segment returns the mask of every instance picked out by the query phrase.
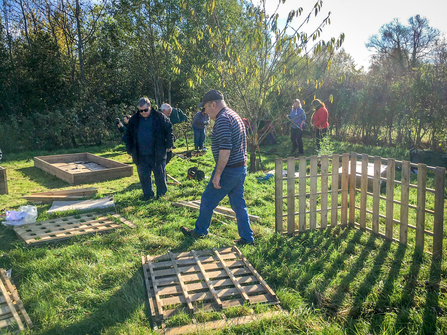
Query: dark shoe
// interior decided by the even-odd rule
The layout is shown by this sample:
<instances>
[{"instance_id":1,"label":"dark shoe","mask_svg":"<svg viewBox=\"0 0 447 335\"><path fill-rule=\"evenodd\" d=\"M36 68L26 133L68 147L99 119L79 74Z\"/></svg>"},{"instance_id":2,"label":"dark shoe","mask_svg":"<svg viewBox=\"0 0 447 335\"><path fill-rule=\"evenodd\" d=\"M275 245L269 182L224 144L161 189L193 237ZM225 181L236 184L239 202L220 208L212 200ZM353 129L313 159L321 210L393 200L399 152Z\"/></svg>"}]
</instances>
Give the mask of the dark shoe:
<instances>
[{"instance_id":1,"label":"dark shoe","mask_svg":"<svg viewBox=\"0 0 447 335\"><path fill-rule=\"evenodd\" d=\"M241 239L239 239L235 241L236 245L241 246L247 245L251 245L253 246L255 245L254 241L250 242L245 240L246 239L239 238Z\"/></svg>"},{"instance_id":2,"label":"dark shoe","mask_svg":"<svg viewBox=\"0 0 447 335\"><path fill-rule=\"evenodd\" d=\"M144 195L140 197L141 202L142 201L146 201L153 200L154 198L154 196L144 196Z\"/></svg>"},{"instance_id":3,"label":"dark shoe","mask_svg":"<svg viewBox=\"0 0 447 335\"><path fill-rule=\"evenodd\" d=\"M195 239L203 238L206 236L204 235L200 235L196 233L194 229L192 229L185 227L181 226L180 229L183 234L188 237L191 237Z\"/></svg>"}]
</instances>

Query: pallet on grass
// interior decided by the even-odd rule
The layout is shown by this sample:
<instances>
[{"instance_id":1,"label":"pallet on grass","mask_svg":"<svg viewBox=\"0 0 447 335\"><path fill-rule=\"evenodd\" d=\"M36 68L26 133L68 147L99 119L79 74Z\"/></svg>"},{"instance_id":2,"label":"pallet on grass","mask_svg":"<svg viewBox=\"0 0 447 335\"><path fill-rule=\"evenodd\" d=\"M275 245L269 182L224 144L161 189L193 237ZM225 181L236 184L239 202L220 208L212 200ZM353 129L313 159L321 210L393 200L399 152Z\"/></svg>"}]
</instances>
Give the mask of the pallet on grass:
<instances>
[{"instance_id":1,"label":"pallet on grass","mask_svg":"<svg viewBox=\"0 0 447 335\"><path fill-rule=\"evenodd\" d=\"M227 248L166 254L161 256L142 256L142 262L143 270L148 297L152 320L155 328L159 325L164 329L167 320L180 312L185 311L192 314L198 311L220 311L230 307L241 306L245 304L264 304L279 305L280 301L274 292L243 255L237 247L229 247ZM210 326L202 323L201 327ZM193 325L183 327L195 327Z\"/></svg>"},{"instance_id":2,"label":"pallet on grass","mask_svg":"<svg viewBox=\"0 0 447 335\"><path fill-rule=\"evenodd\" d=\"M71 184L76 184L97 182L124 177L132 176L133 172L133 167L129 165L88 153L77 153L75 154L70 154L47 156L34 157L34 166L55 176Z\"/></svg>"},{"instance_id":3,"label":"pallet on grass","mask_svg":"<svg viewBox=\"0 0 447 335\"><path fill-rule=\"evenodd\" d=\"M35 223L14 227L14 230L21 239L28 245L35 245L50 242L57 242L76 236L95 233L100 233L112 230L118 228L122 228L122 224L117 224L114 220L101 214L91 213L83 214L36 222ZM130 221L122 217L118 214L111 214L112 217L117 219L122 223L134 229L135 225Z\"/></svg>"},{"instance_id":4,"label":"pallet on grass","mask_svg":"<svg viewBox=\"0 0 447 335\"><path fill-rule=\"evenodd\" d=\"M6 169L0 166L0 194L8 194L7 177L6 173Z\"/></svg>"},{"instance_id":5,"label":"pallet on grass","mask_svg":"<svg viewBox=\"0 0 447 335\"><path fill-rule=\"evenodd\" d=\"M214 213L234 219L236 218L236 214L235 213L232 209L221 206L217 206L214 211ZM195 209L200 209L200 200L195 200L197 201L182 201L174 202L173 205L176 206L181 206L190 208ZM260 217L259 216L251 215L249 213L249 217L250 221L259 221Z\"/></svg>"},{"instance_id":6,"label":"pallet on grass","mask_svg":"<svg viewBox=\"0 0 447 335\"><path fill-rule=\"evenodd\" d=\"M21 331L25 329L25 324L29 328L34 327L21 301L16 288L9 279L4 269L0 268L0 331L9 328L13 331L15 327Z\"/></svg>"},{"instance_id":7,"label":"pallet on grass","mask_svg":"<svg viewBox=\"0 0 447 335\"><path fill-rule=\"evenodd\" d=\"M93 195L97 193L97 188L91 187L89 188L84 188L65 190L58 190L45 192L35 193L23 196L22 198L30 201L46 203L50 203L53 201L60 201L79 200Z\"/></svg>"}]
</instances>

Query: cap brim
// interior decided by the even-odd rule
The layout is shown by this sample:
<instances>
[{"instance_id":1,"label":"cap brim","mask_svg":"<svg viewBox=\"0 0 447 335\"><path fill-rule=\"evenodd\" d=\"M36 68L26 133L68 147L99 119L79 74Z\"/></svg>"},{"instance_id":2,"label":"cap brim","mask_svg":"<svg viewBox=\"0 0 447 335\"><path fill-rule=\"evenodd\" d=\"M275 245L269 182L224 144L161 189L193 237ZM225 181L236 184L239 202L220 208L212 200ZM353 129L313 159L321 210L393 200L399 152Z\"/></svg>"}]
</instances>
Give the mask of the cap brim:
<instances>
[{"instance_id":1,"label":"cap brim","mask_svg":"<svg viewBox=\"0 0 447 335\"><path fill-rule=\"evenodd\" d=\"M205 105L205 102L202 102L196 107L201 108Z\"/></svg>"}]
</instances>

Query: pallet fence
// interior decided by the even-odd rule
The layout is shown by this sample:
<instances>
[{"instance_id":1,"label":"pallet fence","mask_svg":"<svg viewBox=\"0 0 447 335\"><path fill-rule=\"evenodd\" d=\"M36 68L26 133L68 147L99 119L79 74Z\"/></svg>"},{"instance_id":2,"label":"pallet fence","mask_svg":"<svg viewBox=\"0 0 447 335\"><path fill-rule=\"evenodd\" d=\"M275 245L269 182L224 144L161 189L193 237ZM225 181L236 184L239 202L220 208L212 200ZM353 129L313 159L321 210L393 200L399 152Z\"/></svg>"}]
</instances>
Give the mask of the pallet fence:
<instances>
[{"instance_id":1,"label":"pallet fence","mask_svg":"<svg viewBox=\"0 0 447 335\"><path fill-rule=\"evenodd\" d=\"M409 238L409 229L414 232L410 233L412 244L430 253L437 259L442 259L446 169L442 167L433 167L422 164L354 153L348 154L325 156L317 156L281 159L275 161L275 231L291 235L311 230L347 225L371 232L387 239L407 245ZM434 176L434 189L426 187L428 173ZM434 196L434 205L432 209L426 208L427 198L430 203ZM282 176L284 162L287 166L287 177ZM396 169L401 177L396 180ZM294 175L298 165L298 176ZM412 178L412 172L418 175ZM411 179L417 182L412 185Z\"/></svg>"}]
</instances>

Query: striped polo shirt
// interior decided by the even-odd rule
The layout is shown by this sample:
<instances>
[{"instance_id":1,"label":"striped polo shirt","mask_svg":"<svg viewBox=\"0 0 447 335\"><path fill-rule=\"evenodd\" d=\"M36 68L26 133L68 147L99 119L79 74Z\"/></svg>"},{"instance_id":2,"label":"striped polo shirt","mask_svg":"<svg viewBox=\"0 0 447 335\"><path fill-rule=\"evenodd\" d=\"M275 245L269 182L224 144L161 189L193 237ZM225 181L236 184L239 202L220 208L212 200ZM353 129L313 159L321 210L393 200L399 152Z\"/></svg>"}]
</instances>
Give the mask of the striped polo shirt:
<instances>
[{"instance_id":1,"label":"striped polo shirt","mask_svg":"<svg viewBox=\"0 0 447 335\"><path fill-rule=\"evenodd\" d=\"M247 141L244 123L238 114L226 106L217 115L211 136L212 142L212 150L213 156L217 164L220 150L230 150L230 154L227 166L239 165L243 164L246 165L247 159Z\"/></svg>"}]
</instances>

